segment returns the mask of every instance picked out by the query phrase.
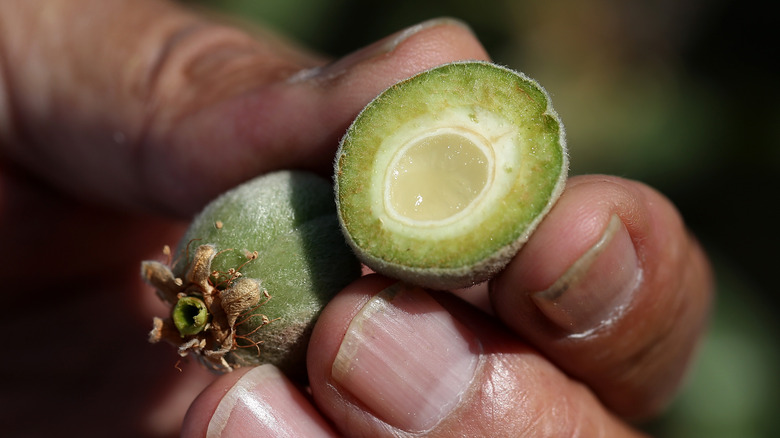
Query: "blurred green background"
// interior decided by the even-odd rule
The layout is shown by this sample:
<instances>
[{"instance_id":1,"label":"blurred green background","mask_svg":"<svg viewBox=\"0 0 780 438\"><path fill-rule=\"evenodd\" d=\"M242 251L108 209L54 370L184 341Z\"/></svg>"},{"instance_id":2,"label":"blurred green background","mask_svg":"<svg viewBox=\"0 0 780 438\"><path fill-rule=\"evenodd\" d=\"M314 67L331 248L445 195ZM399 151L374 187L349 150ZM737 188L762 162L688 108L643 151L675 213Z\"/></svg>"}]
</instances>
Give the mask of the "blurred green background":
<instances>
[{"instance_id":1,"label":"blurred green background","mask_svg":"<svg viewBox=\"0 0 780 438\"><path fill-rule=\"evenodd\" d=\"M770 3L753 0L663 0L652 2L628 2L620 0L577 1L451 0L395 0L391 2L340 0L188 0L263 24L321 53L338 57L411 24L438 16L453 16L470 24L495 61L531 75L547 88L567 128L573 173L608 173L641 180L661 190L676 203L689 225L711 254L716 269L718 293L712 325L687 385L668 413L645 428L658 437L780 437L780 378L780 339L776 314L780 308L774 282L780 241L772 226L779 223L775 177L780 169L780 124L776 24Z\"/></svg>"}]
</instances>

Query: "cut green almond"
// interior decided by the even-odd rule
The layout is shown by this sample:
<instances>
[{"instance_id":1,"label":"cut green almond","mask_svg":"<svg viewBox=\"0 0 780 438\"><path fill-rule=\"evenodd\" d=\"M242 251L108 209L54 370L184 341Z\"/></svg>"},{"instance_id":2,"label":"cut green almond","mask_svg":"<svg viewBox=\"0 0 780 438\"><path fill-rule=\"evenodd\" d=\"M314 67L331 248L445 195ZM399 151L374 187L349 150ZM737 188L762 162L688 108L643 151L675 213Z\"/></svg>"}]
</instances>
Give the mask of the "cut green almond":
<instances>
[{"instance_id":1,"label":"cut green almond","mask_svg":"<svg viewBox=\"0 0 780 438\"><path fill-rule=\"evenodd\" d=\"M449 64L426 71L389 88L370 103L357 117L342 140L335 161L336 196L339 219L348 242L366 265L376 271L418 285L438 289L467 287L486 280L503 268L526 240L562 192L567 175L568 164L563 127L546 91L533 80L520 73L486 62L464 62Z\"/></svg>"}]
</instances>

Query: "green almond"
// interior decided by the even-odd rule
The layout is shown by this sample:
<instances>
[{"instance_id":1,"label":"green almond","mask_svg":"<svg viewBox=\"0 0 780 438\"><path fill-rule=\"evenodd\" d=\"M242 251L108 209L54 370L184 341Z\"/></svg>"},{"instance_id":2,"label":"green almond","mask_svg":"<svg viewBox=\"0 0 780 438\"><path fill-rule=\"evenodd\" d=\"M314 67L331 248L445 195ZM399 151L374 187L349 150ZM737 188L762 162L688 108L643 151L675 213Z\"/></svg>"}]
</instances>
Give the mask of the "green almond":
<instances>
[{"instance_id":1,"label":"green almond","mask_svg":"<svg viewBox=\"0 0 780 438\"><path fill-rule=\"evenodd\" d=\"M335 162L336 201L339 220L348 242L363 263L376 271L414 284L437 289L466 287L486 280L502 269L520 248L563 191L567 175L568 163L563 125L551 105L549 96L539 84L523 74L486 62L460 62L445 65L426 71L390 87L365 107L349 128L340 145Z\"/></svg>"},{"instance_id":2,"label":"green almond","mask_svg":"<svg viewBox=\"0 0 780 438\"><path fill-rule=\"evenodd\" d=\"M158 297L171 306L170 316L163 318L155 318L150 342L166 341L176 346L180 355L193 354L212 370L224 372L240 367L270 363L279 367L294 379L305 379L305 353L314 323L325 305L335 294L361 275L360 263L344 240L336 214L331 182L310 173L289 170L270 173L245 182L214 199L193 220L174 252L166 251L172 259L167 263L148 261L142 263L142 277L157 290Z\"/></svg>"}]
</instances>

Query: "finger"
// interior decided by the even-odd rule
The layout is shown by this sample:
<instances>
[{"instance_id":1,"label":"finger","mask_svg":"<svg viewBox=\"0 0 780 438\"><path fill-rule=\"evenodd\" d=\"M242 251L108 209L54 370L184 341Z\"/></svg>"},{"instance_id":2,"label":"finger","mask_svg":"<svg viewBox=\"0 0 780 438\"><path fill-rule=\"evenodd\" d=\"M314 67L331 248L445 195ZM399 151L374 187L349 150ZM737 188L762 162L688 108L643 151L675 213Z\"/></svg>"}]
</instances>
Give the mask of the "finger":
<instances>
[{"instance_id":1,"label":"finger","mask_svg":"<svg viewBox=\"0 0 780 438\"><path fill-rule=\"evenodd\" d=\"M619 178L589 176L572 179L563 195L520 253L492 283L490 289L494 308L499 318L569 374L589 386L615 413L633 418L651 415L664 407L678 388L704 326L711 298L712 284L707 262L700 248L686 230L677 211L663 196L644 185Z\"/></svg>"},{"instance_id":2,"label":"finger","mask_svg":"<svg viewBox=\"0 0 780 438\"><path fill-rule=\"evenodd\" d=\"M262 172L282 168L301 168L318 171L328 175L332 173L333 157L340 138L357 113L374 97L388 86L417 72L449 61L486 56L472 34L460 24L449 20L431 22L400 32L326 67L300 71L282 81L263 85L260 89L204 111L168 123L163 119L150 129L150 137L167 145L160 155L145 163L144 173L158 200L181 199L189 209L204 202L204 192L209 197L238 182ZM190 185L188 178L193 170L200 176ZM190 147L196 142L200 145L197 151ZM221 165L214 167L215 156Z\"/></svg>"},{"instance_id":3,"label":"finger","mask_svg":"<svg viewBox=\"0 0 780 438\"><path fill-rule=\"evenodd\" d=\"M354 283L328 305L315 327L308 354L311 389L315 402L344 436L493 436L600 436L621 437L638 435L608 413L586 387L571 380L545 359L474 308L448 294L430 295L421 289L401 286L378 276L368 276Z\"/></svg>"},{"instance_id":4,"label":"finger","mask_svg":"<svg viewBox=\"0 0 780 438\"><path fill-rule=\"evenodd\" d=\"M69 2L48 0L46 9L26 2L3 3L0 15L0 60L8 98L0 106L0 152L19 165L80 196L188 216L213 196L259 173L281 168L309 168L329 173L337 142L358 111L384 88L423 69L454 60L486 58L484 50L465 26L452 20L438 20L411 27L327 66L321 59L269 34L258 35L202 17L174 4L155 0L76 0Z\"/></svg>"},{"instance_id":5,"label":"finger","mask_svg":"<svg viewBox=\"0 0 780 438\"><path fill-rule=\"evenodd\" d=\"M200 394L190 408L184 420L181 437L212 437L227 436L234 437L275 436L302 437L336 437L337 435L302 392L296 387L276 368L271 365L264 365L254 368L244 368L223 376L214 382Z\"/></svg>"}]
</instances>

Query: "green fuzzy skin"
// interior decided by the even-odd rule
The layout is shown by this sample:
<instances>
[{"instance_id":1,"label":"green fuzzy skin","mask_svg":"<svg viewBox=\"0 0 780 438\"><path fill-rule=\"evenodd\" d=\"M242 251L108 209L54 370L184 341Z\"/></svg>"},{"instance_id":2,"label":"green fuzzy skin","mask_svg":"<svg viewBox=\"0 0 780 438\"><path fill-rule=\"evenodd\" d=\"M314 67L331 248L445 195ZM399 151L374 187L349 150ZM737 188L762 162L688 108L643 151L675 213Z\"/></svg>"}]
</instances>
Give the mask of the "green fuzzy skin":
<instances>
[{"instance_id":1,"label":"green fuzzy skin","mask_svg":"<svg viewBox=\"0 0 780 438\"><path fill-rule=\"evenodd\" d=\"M249 337L254 342L262 342L258 347L248 346L247 340L239 340L246 348L237 348L227 354L226 359L233 366L244 366L271 362L291 374L301 373L305 364L304 355L313 324L325 304L337 293L361 274L361 265L345 242L337 221L331 183L308 172L280 171L257 178L223 194L207 206L194 220L179 244L178 254L186 254L199 245L212 244L222 253L213 258L211 270L226 272L231 268L239 268L243 278L257 279L270 296L269 300L252 311L256 315L264 315L271 321ZM237 334L242 335L255 329L262 321L259 316L237 326ZM177 263L172 272L179 277L184 276L187 263ZM246 253L258 252L256 260L247 261ZM222 227L215 226L218 220ZM261 303L267 300L261 296Z\"/></svg>"},{"instance_id":2,"label":"green fuzzy skin","mask_svg":"<svg viewBox=\"0 0 780 438\"><path fill-rule=\"evenodd\" d=\"M353 123L342 140L335 161L336 198L339 219L348 241L364 264L378 272L415 284L436 289L467 287L486 280L503 268L526 240L563 191L568 169L564 130L545 90L525 75L486 62L458 62L431 69L389 88L366 106ZM501 191L468 217L440 229L400 224L384 212L381 200L383 175L394 152L426 129L463 129L493 140L498 129L503 143L495 148L503 166L492 170Z\"/></svg>"}]
</instances>

